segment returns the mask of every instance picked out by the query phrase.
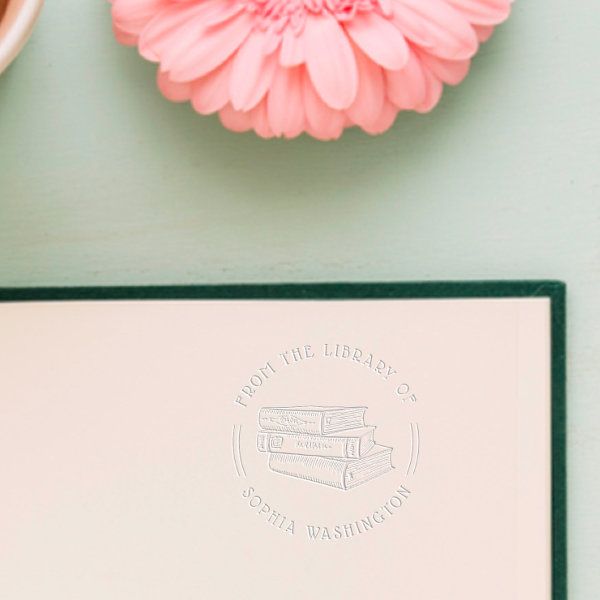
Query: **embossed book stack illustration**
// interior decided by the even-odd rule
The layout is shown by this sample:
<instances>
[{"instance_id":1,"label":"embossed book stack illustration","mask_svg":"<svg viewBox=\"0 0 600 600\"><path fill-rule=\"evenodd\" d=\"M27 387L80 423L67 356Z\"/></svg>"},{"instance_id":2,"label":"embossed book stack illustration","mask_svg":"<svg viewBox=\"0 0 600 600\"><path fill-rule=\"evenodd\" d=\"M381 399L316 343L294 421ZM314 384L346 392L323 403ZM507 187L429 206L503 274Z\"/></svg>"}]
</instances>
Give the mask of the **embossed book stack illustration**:
<instances>
[{"instance_id":1,"label":"embossed book stack illustration","mask_svg":"<svg viewBox=\"0 0 600 600\"><path fill-rule=\"evenodd\" d=\"M376 444L374 436L376 427L365 425L366 407L295 406L291 407L265 407L260 409L258 418L260 429L257 436L257 449L268 454L268 467L273 472L344 490L349 490L384 474L393 469L391 455L393 448Z\"/></svg>"}]
</instances>

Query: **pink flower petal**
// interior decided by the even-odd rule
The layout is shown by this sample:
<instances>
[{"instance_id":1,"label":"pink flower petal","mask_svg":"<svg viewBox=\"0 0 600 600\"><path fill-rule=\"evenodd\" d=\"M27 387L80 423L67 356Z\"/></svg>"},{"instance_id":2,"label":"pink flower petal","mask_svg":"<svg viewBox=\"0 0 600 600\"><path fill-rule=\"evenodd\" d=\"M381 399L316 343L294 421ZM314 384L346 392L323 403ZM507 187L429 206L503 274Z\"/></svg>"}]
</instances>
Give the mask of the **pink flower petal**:
<instances>
[{"instance_id":1,"label":"pink flower petal","mask_svg":"<svg viewBox=\"0 0 600 600\"><path fill-rule=\"evenodd\" d=\"M409 38L416 44L427 49L429 53L434 54L442 58L459 60L471 58L476 52L478 48L478 41L474 31L465 17L443 0L394 0L394 24Z\"/></svg>"},{"instance_id":2,"label":"pink flower petal","mask_svg":"<svg viewBox=\"0 0 600 600\"><path fill-rule=\"evenodd\" d=\"M142 30L155 15L159 11L167 6L167 0L115 0L112 6L112 14L113 20L121 32L137 35L140 34Z\"/></svg>"},{"instance_id":3,"label":"pink flower petal","mask_svg":"<svg viewBox=\"0 0 600 600\"><path fill-rule=\"evenodd\" d=\"M469 71L470 65L470 60L456 61L449 61L430 55L425 52L419 52L418 55L424 66L430 70L434 76L443 82L452 85L457 85L464 80Z\"/></svg>"},{"instance_id":4,"label":"pink flower petal","mask_svg":"<svg viewBox=\"0 0 600 600\"><path fill-rule=\"evenodd\" d=\"M455 8L468 19L470 23L478 25L496 25L507 19L510 13L511 7L510 0L447 0L451 6Z\"/></svg>"},{"instance_id":5,"label":"pink flower petal","mask_svg":"<svg viewBox=\"0 0 600 600\"><path fill-rule=\"evenodd\" d=\"M232 55L240 46L251 32L254 23L251 15L245 12L222 25L204 31L192 48L183 56L171 70L171 79L175 81L189 81L205 75L220 65Z\"/></svg>"},{"instance_id":6,"label":"pink flower petal","mask_svg":"<svg viewBox=\"0 0 600 600\"><path fill-rule=\"evenodd\" d=\"M407 64L402 70L396 71L386 71L385 74L387 85L388 98L401 110L414 109L424 103L427 95L427 80L420 61L414 51L411 51Z\"/></svg>"},{"instance_id":7,"label":"pink flower petal","mask_svg":"<svg viewBox=\"0 0 600 600\"><path fill-rule=\"evenodd\" d=\"M402 68L408 60L408 46L402 33L388 20L373 12L360 14L345 24L345 29L356 44L376 63L389 70L397 70Z\"/></svg>"},{"instance_id":8,"label":"pink flower petal","mask_svg":"<svg viewBox=\"0 0 600 600\"><path fill-rule=\"evenodd\" d=\"M128 33L123 30L122 31L114 21L113 23L113 32L116 39L119 43L125 46L135 46L138 42L138 35Z\"/></svg>"},{"instance_id":9,"label":"pink flower petal","mask_svg":"<svg viewBox=\"0 0 600 600\"><path fill-rule=\"evenodd\" d=\"M481 43L488 41L491 37L494 31L494 26L473 26L479 41Z\"/></svg>"},{"instance_id":10,"label":"pink flower petal","mask_svg":"<svg viewBox=\"0 0 600 600\"><path fill-rule=\"evenodd\" d=\"M323 140L337 139L342 133L345 123L346 118L344 113L329 106L323 101L314 88L309 76L305 72L303 89L304 105L306 113L308 128L313 136Z\"/></svg>"},{"instance_id":11,"label":"pink flower petal","mask_svg":"<svg viewBox=\"0 0 600 600\"><path fill-rule=\"evenodd\" d=\"M189 30L194 27L196 18L204 15L218 4L221 0L208 0L198 4L184 4L178 3L158 12L143 30L140 35L139 48L140 54L149 60L158 61L165 60L167 56L172 55L178 50L181 43L182 31ZM204 25L202 20L197 31L202 29Z\"/></svg>"},{"instance_id":12,"label":"pink flower petal","mask_svg":"<svg viewBox=\"0 0 600 600\"><path fill-rule=\"evenodd\" d=\"M284 135L289 138L295 137L301 133L304 127L304 113L302 80L303 74L300 67L280 68L276 70L271 88L268 95L267 104L269 122L272 130L276 136Z\"/></svg>"},{"instance_id":13,"label":"pink flower petal","mask_svg":"<svg viewBox=\"0 0 600 600\"><path fill-rule=\"evenodd\" d=\"M254 130L258 136L266 139L274 137L274 135L269 123L267 112L266 101L262 100L250 113L251 119Z\"/></svg>"},{"instance_id":14,"label":"pink flower petal","mask_svg":"<svg viewBox=\"0 0 600 600\"><path fill-rule=\"evenodd\" d=\"M231 75L232 59L229 60L207 75L195 81L192 88L192 104L195 110L201 114L209 114L221 110L229 101L229 80Z\"/></svg>"},{"instance_id":15,"label":"pink flower petal","mask_svg":"<svg viewBox=\"0 0 600 600\"><path fill-rule=\"evenodd\" d=\"M384 77L381 67L374 63L358 49L355 52L359 75L359 83L357 96L354 102L346 112L352 122L366 129L373 126L377 123L383 108L386 99Z\"/></svg>"},{"instance_id":16,"label":"pink flower petal","mask_svg":"<svg viewBox=\"0 0 600 600\"><path fill-rule=\"evenodd\" d=\"M397 108L390 102L385 102L377 120L374 123L366 125L362 125L362 128L368 133L372 135L378 135L388 130L393 124L398 113Z\"/></svg>"},{"instance_id":17,"label":"pink flower petal","mask_svg":"<svg viewBox=\"0 0 600 600\"><path fill-rule=\"evenodd\" d=\"M291 28L287 28L284 32L282 38L282 43L280 53L280 64L284 67L292 67L300 65L304 62L304 53L303 38L300 36L295 34Z\"/></svg>"},{"instance_id":18,"label":"pink flower petal","mask_svg":"<svg viewBox=\"0 0 600 600\"><path fill-rule=\"evenodd\" d=\"M430 72L427 68L423 68L423 72L425 76L426 84L426 92L424 100L419 106L415 107L416 112L425 113L429 112L436 106L440 99L442 94L443 88L442 82Z\"/></svg>"},{"instance_id":19,"label":"pink flower petal","mask_svg":"<svg viewBox=\"0 0 600 600\"><path fill-rule=\"evenodd\" d=\"M321 15L309 15L306 20L304 35L306 65L311 80L319 96L331 109L344 109L349 107L356 97L358 82L357 68L353 52L348 39L337 21L328 12Z\"/></svg>"},{"instance_id":20,"label":"pink flower petal","mask_svg":"<svg viewBox=\"0 0 600 600\"><path fill-rule=\"evenodd\" d=\"M259 30L255 30L249 36L235 55L229 85L229 89L232 105L237 110L250 110L262 99L271 83L277 59L274 55L265 55L263 51L265 40L264 33Z\"/></svg>"},{"instance_id":21,"label":"pink flower petal","mask_svg":"<svg viewBox=\"0 0 600 600\"><path fill-rule=\"evenodd\" d=\"M157 73L157 84L160 90L166 98L174 102L184 102L190 100L191 96L192 86L190 83L176 83L170 80L168 74L158 70Z\"/></svg>"},{"instance_id":22,"label":"pink flower petal","mask_svg":"<svg viewBox=\"0 0 600 600\"><path fill-rule=\"evenodd\" d=\"M250 112L237 111L228 103L219 113L219 117L223 126L235 132L243 132L251 130L253 126Z\"/></svg>"}]
</instances>

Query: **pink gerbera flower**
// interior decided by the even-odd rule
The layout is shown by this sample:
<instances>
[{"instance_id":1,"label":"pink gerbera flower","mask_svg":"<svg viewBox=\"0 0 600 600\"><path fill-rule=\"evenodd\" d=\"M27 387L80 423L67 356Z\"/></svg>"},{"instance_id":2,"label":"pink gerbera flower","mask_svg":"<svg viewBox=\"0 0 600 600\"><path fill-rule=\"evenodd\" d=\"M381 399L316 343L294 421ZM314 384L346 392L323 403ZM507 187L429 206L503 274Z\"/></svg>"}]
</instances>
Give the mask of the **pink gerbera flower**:
<instances>
[{"instance_id":1,"label":"pink gerbera flower","mask_svg":"<svg viewBox=\"0 0 600 600\"><path fill-rule=\"evenodd\" d=\"M291 139L304 131L320 139L336 139L346 127L357 126L374 135L389 128L400 110L430 111L438 102L444 83L457 84L464 78L480 42L490 37L493 27L507 18L512 0L111 0L115 33L121 43L137 46L143 58L159 63L158 84L164 95L172 101L189 101L200 114L219 113L223 125L235 131L253 130L262 137L284 136Z\"/></svg>"}]
</instances>

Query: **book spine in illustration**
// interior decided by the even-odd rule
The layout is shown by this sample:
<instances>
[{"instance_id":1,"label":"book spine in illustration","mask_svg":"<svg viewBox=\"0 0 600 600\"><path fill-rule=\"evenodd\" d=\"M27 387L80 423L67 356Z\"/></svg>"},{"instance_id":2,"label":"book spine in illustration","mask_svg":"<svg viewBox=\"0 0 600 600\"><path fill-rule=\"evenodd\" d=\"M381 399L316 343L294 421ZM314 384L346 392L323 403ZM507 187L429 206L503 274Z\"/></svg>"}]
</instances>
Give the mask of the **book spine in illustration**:
<instances>
[{"instance_id":1,"label":"book spine in illustration","mask_svg":"<svg viewBox=\"0 0 600 600\"><path fill-rule=\"evenodd\" d=\"M298 409L272 408L262 408L259 412L259 424L262 429L273 431L321 434L322 432L323 413L318 411L314 411Z\"/></svg>"},{"instance_id":2,"label":"book spine in illustration","mask_svg":"<svg viewBox=\"0 0 600 600\"><path fill-rule=\"evenodd\" d=\"M361 454L361 437L343 437L288 433L265 432L258 432L257 439L257 446L259 451L266 452L284 453L343 458L359 458Z\"/></svg>"},{"instance_id":3,"label":"book spine in illustration","mask_svg":"<svg viewBox=\"0 0 600 600\"><path fill-rule=\"evenodd\" d=\"M364 417L366 407L345 407L347 408L324 411L322 426L324 434L334 433L350 429L357 429L365 426Z\"/></svg>"},{"instance_id":4,"label":"book spine in illustration","mask_svg":"<svg viewBox=\"0 0 600 600\"><path fill-rule=\"evenodd\" d=\"M273 471L281 474L312 481L319 484L331 486L336 488L345 489L346 484L345 479L345 472L347 464L347 460L324 457L284 453L271 453L269 456L269 468Z\"/></svg>"}]
</instances>

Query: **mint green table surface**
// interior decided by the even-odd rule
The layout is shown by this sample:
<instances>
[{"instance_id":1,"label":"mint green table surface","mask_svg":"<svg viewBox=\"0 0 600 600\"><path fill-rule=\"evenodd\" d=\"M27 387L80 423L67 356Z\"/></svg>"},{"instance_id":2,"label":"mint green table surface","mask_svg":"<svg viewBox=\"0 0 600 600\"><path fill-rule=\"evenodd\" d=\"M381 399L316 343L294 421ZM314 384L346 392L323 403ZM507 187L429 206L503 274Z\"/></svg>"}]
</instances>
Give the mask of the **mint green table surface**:
<instances>
[{"instance_id":1,"label":"mint green table surface","mask_svg":"<svg viewBox=\"0 0 600 600\"><path fill-rule=\"evenodd\" d=\"M306 138L291 142L258 140L253 134L237 135L225 131L215 117L198 117L188 105L170 105L154 88L154 67L112 40L108 5L100 0L49 0L33 37L18 61L0 78L0 286L344 280L399 280L479 278L560 278L569 284L570 320L570 476L571 588L574 600L595 598L600 588L600 480L598 473L600 398L600 256L599 49L600 13L596 1L524 0L516 2L513 17L480 52L464 85L447 91L439 108L429 115L401 115L390 132L376 139L354 130L335 143L322 143Z\"/></svg>"}]
</instances>

